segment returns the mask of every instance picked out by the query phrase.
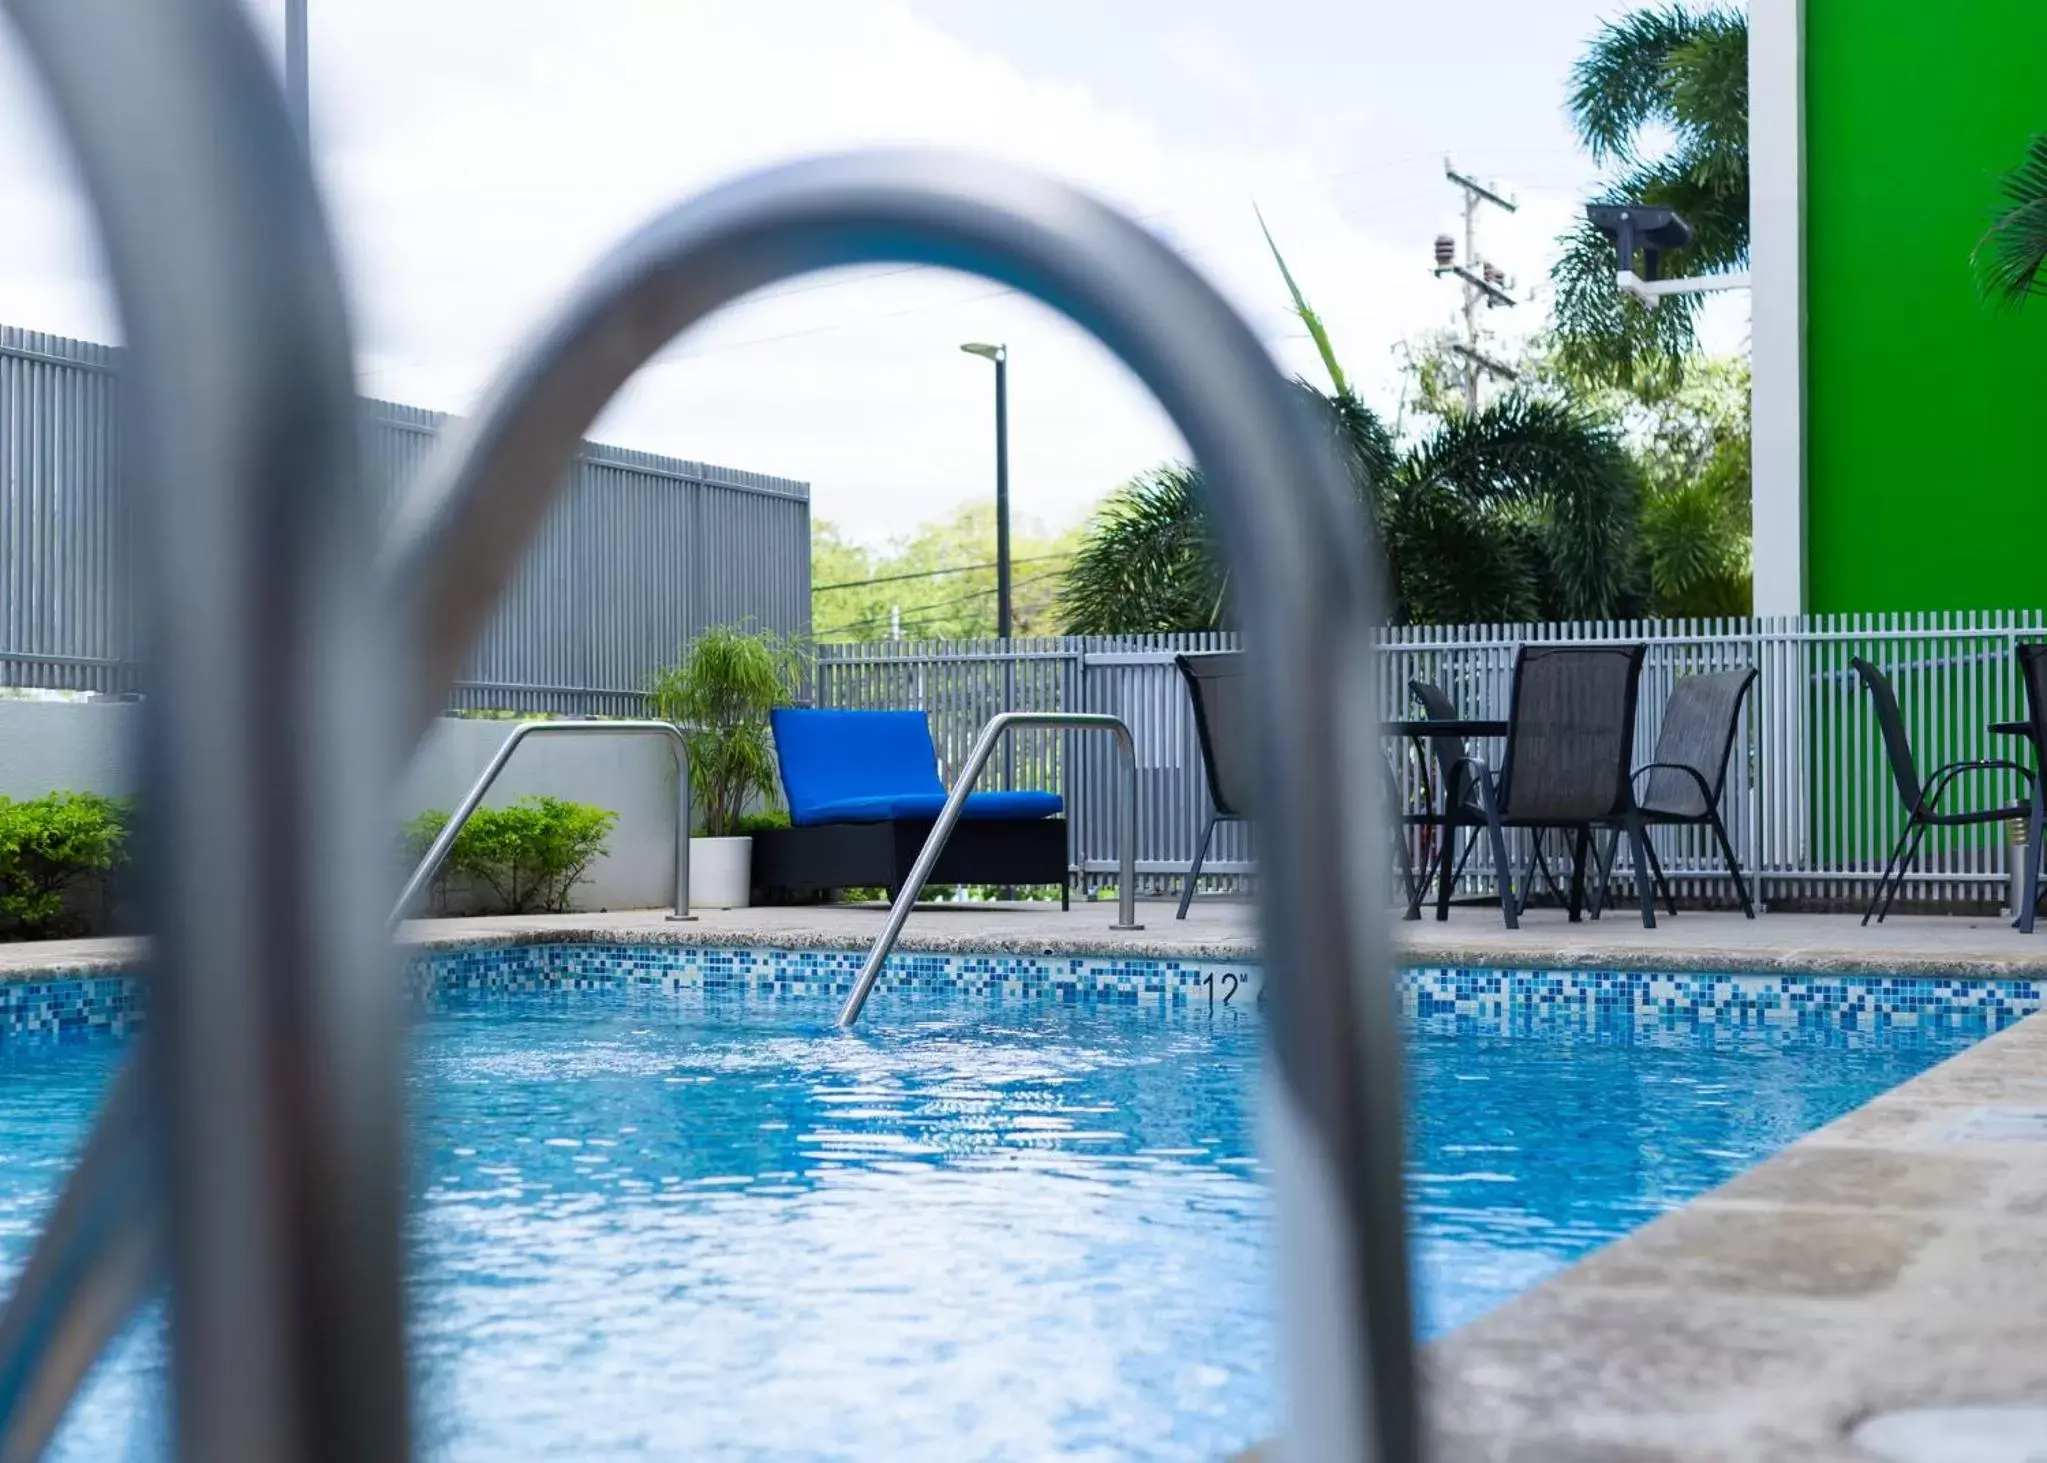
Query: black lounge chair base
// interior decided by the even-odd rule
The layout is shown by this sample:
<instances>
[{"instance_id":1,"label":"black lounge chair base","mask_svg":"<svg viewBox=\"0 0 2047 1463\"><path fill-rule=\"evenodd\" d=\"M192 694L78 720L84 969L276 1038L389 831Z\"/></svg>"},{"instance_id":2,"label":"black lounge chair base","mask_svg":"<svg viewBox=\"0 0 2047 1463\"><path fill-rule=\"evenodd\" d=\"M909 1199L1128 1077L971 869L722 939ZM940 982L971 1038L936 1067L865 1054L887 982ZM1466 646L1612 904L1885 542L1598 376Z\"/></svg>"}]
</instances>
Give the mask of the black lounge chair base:
<instances>
[{"instance_id":1,"label":"black lounge chair base","mask_svg":"<svg viewBox=\"0 0 2047 1463\"><path fill-rule=\"evenodd\" d=\"M757 901L768 904L806 902L849 887L882 887L892 899L907 879L935 821L931 819L902 819L861 823L839 823L774 830L753 835L751 880ZM930 876L930 884L1059 885L1063 909L1069 899L1067 830L1064 818L961 820Z\"/></svg>"}]
</instances>

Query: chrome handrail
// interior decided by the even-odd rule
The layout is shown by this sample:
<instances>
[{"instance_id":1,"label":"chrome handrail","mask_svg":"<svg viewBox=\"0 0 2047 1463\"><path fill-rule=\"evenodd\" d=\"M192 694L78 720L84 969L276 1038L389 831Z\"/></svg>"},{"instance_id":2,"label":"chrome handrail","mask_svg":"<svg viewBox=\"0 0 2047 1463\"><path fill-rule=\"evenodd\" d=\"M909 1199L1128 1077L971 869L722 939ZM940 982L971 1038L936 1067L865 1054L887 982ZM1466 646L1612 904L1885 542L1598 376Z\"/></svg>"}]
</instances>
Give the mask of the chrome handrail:
<instances>
[{"instance_id":1,"label":"chrome handrail","mask_svg":"<svg viewBox=\"0 0 2047 1463\"><path fill-rule=\"evenodd\" d=\"M626 379L689 327L748 293L809 271L866 263L924 263L985 275L1037 297L1097 336L1153 391L1197 458L1246 637L1266 876L1260 904L1274 1078L1266 1105L1280 1222L1283 1337L1291 1375L1286 1434L1293 1455L1404 1463L1420 1450L1403 1197L1399 1017L1383 934L1384 795L1354 745L1374 703L1372 625L1382 618L1366 520L1325 424L1313 416L1233 309L1160 239L1078 192L1007 164L945 152L891 151L821 158L752 175L661 214L604 259L468 416L448 429L395 515L382 564L416 655L404 713L415 732L432 718L552 505L581 439Z\"/></svg>"},{"instance_id":2,"label":"chrome handrail","mask_svg":"<svg viewBox=\"0 0 2047 1463\"><path fill-rule=\"evenodd\" d=\"M976 781L1005 732L1025 727L1109 730L1117 741L1122 770L1123 794L1118 838L1119 862L1118 921L1110 928L1132 932L1144 928L1135 921L1135 848L1137 828L1137 780L1134 738L1127 724L1116 716L1092 713L1015 711L998 714L984 726L894 902L838 1018L840 1027L850 1028L856 1021L923 888L961 816Z\"/></svg>"},{"instance_id":3,"label":"chrome handrail","mask_svg":"<svg viewBox=\"0 0 2047 1463\"><path fill-rule=\"evenodd\" d=\"M410 1451L403 1320L398 999L377 887L399 750L424 732L551 506L581 438L624 381L676 335L744 294L801 273L857 263L924 263L984 274L1044 301L1096 335L1152 389L1198 459L1246 637L1266 858L1261 932L1274 1063L1265 1111L1277 1201L1289 1453L1405 1463L1419 1452L1400 1161L1401 1053L1381 927L1382 809L1348 730L1370 720L1375 585L1359 503L1331 444L1234 310L1160 240L1077 192L1010 166L946 153L890 152L820 159L742 179L661 216L611 254L469 417L448 429L400 507L374 579L361 560L370 511L359 481L346 323L311 179L259 44L234 0L6 0L55 99L102 219L137 391L124 469L150 519L157 674L144 759L153 833L141 862L158 981L144 1064L172 1274L173 1400L179 1456L215 1463L293 1459L402 1460ZM66 1259L24 1346L76 1341L22 1404L44 1413L103 1329L73 1330L137 1250L114 1242L149 1220L106 1163L79 1168L36 1252ZM407 668L393 737L380 668ZM389 604L411 656L395 658L378 621Z\"/></svg>"},{"instance_id":4,"label":"chrome handrail","mask_svg":"<svg viewBox=\"0 0 2047 1463\"><path fill-rule=\"evenodd\" d=\"M142 607L150 644L140 763L148 835L137 846L138 895L150 943L150 1021L122 1081L8 1305L26 1307L20 1339L41 1364L5 1368L34 1382L12 1396L0 1435L31 1448L151 1274L152 1227L170 1273L171 1407L178 1456L222 1462L408 1456L410 1401L403 1292L402 989L380 922L389 899L386 810L400 761L390 667L401 653L373 574L377 510L361 471L352 341L326 220L264 47L234 0L6 0L92 199L124 337L121 487L145 537Z\"/></svg>"},{"instance_id":5,"label":"chrome handrail","mask_svg":"<svg viewBox=\"0 0 2047 1463\"><path fill-rule=\"evenodd\" d=\"M656 720L578 721L528 721L515 727L447 820L422 857L392 907L388 923L396 928L417 897L442 866L460 833L518 747L530 737L567 734L635 736L656 735L668 740L674 755L678 785L675 830L675 868L671 922L691 922L697 917L689 912L689 863L692 814L688 743L683 731L673 723Z\"/></svg>"}]
</instances>

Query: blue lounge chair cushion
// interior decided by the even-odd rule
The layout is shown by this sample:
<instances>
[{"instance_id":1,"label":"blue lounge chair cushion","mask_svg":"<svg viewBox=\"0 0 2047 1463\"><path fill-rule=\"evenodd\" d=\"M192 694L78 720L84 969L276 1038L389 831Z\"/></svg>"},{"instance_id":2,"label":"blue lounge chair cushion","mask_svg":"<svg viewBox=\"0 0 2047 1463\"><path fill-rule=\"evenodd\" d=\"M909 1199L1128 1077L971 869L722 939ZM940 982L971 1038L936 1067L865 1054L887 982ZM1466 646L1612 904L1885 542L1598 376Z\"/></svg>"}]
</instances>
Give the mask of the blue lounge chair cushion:
<instances>
[{"instance_id":1,"label":"blue lounge chair cushion","mask_svg":"<svg viewBox=\"0 0 2047 1463\"><path fill-rule=\"evenodd\" d=\"M926 716L922 711L828 710L785 708L774 711L771 718L784 790L794 826L932 818L941 810L948 794L939 776L937 756ZM1032 791L971 793L961 816L978 820L1035 819L1057 815L1064 805L1055 793Z\"/></svg>"}]
</instances>

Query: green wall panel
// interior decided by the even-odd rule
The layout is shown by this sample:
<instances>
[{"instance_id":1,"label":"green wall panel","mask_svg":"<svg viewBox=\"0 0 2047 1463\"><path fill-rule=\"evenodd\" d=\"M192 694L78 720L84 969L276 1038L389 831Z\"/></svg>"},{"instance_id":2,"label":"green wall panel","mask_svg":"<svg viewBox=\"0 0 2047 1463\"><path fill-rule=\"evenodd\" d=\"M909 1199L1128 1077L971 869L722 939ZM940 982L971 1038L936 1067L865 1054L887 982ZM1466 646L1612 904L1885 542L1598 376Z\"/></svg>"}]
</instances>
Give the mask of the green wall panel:
<instances>
[{"instance_id":1,"label":"green wall panel","mask_svg":"<svg viewBox=\"0 0 2047 1463\"><path fill-rule=\"evenodd\" d=\"M2030 135L2047 130L2047 9L2037 0L1806 0L1807 523L1809 607L1817 612L2032 607L2047 604L2047 296L2016 312L1982 297L1969 259L1991 216L2000 174L2017 162Z\"/></svg>"}]
</instances>

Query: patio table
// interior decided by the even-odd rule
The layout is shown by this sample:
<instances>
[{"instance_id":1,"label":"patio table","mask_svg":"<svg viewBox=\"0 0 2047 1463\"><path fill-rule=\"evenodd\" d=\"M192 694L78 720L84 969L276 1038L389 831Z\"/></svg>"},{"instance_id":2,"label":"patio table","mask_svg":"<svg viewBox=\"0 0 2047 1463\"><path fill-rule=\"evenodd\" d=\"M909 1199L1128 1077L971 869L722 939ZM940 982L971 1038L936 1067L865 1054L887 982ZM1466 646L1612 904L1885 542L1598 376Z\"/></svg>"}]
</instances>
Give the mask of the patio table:
<instances>
[{"instance_id":1,"label":"patio table","mask_svg":"<svg viewBox=\"0 0 2047 1463\"><path fill-rule=\"evenodd\" d=\"M1505 737L1509 726L1505 720L1480 718L1433 719L1395 719L1381 723L1382 735L1393 738L1405 738L1413 742L1420 755L1421 781L1425 806L1434 813L1434 790L1429 773L1429 760L1425 743L1430 737L1449 736L1467 739ZM1409 900L1402 920L1419 921L1433 858L1424 858L1407 880Z\"/></svg>"}]
</instances>

